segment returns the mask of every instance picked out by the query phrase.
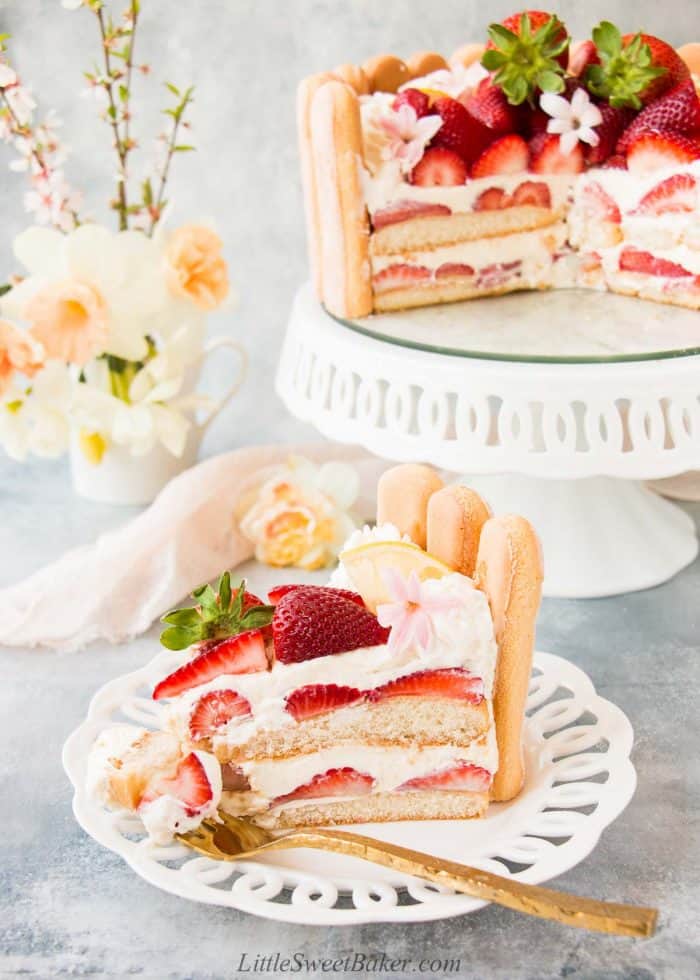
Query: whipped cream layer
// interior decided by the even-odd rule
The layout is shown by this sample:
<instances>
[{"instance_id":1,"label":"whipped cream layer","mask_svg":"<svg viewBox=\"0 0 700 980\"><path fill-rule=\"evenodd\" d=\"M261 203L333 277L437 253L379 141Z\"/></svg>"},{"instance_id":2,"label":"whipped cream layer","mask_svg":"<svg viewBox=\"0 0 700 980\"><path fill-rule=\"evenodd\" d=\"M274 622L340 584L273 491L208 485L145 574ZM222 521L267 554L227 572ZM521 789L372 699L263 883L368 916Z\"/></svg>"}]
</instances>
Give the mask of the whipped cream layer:
<instances>
[{"instance_id":1,"label":"whipped cream layer","mask_svg":"<svg viewBox=\"0 0 700 980\"><path fill-rule=\"evenodd\" d=\"M400 256L393 254L381 254L372 256L372 271L376 274L398 262L419 266L434 270L447 263L469 264L476 272L490 265L505 264L516 261L522 261L522 274L527 278L538 278L540 271L549 269L553 253L563 246L567 239L567 226L563 221L540 229L442 246L423 250L403 251Z\"/></svg>"},{"instance_id":2,"label":"whipped cream layer","mask_svg":"<svg viewBox=\"0 0 700 980\"><path fill-rule=\"evenodd\" d=\"M89 797L104 806L112 806L112 796L110 787L112 778L119 769L119 762L142 737L148 734L148 729L127 724L113 726L103 731L94 742L88 755L85 787ZM177 743L173 740L173 750L177 752Z\"/></svg>"},{"instance_id":3,"label":"whipped cream layer","mask_svg":"<svg viewBox=\"0 0 700 980\"><path fill-rule=\"evenodd\" d=\"M212 746L243 744L261 731L297 724L285 706L285 697L297 688L313 684L331 684L354 687L365 692L417 671L459 667L482 679L485 698L491 699L497 653L492 621L486 597L468 577L453 573L441 579L430 580L423 585L428 593L454 602L451 607L433 615L434 635L426 651L415 646L395 652L386 645L361 648L344 653L287 664L276 662L270 671L237 675L222 675L185 693L166 709L166 723L182 734L186 734L191 712L196 702L207 692L231 689L246 698L251 707L251 717L234 718L212 738Z\"/></svg>"},{"instance_id":4,"label":"whipped cream layer","mask_svg":"<svg viewBox=\"0 0 700 980\"><path fill-rule=\"evenodd\" d=\"M409 748L401 747L380 747L352 744L336 746L311 753L284 758L261 761L243 762L240 767L250 783L250 790L240 794L240 812L265 811L277 799L308 783L316 776L334 769L349 767L374 779L372 793L391 792L411 779L429 776L462 763L478 766L493 775L498 768L498 753L494 729L492 725L487 734L472 743L469 747L448 745ZM285 808L323 800L300 799L288 801L278 805ZM336 801L344 797L332 797Z\"/></svg>"}]
</instances>

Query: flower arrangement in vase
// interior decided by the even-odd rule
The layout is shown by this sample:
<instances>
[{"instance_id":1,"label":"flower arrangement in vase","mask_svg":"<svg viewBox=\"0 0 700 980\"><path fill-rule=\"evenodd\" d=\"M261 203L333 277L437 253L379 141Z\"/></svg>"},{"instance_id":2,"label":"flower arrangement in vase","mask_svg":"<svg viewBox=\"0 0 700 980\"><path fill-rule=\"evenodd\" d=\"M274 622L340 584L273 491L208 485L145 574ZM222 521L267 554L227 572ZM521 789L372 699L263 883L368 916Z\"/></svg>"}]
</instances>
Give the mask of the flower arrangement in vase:
<instances>
[{"instance_id":1,"label":"flower arrangement in vase","mask_svg":"<svg viewBox=\"0 0 700 980\"><path fill-rule=\"evenodd\" d=\"M0 37L0 138L18 152L10 169L26 172L30 184L23 200L35 223L15 238L12 249L24 272L0 289L0 444L11 457L21 460L29 453L55 457L70 448L74 486L83 495L114 502L137 503L149 501L170 478L194 460L203 429L240 384L238 380L218 403L194 391L203 357L224 346L235 351L242 375L246 358L240 346L225 336L206 342L206 315L231 300L228 273L219 235L205 223L168 228L167 186L175 157L194 149L185 139L194 90L165 83L172 104L165 109L169 126L156 140L160 157L135 194L129 161L139 146L133 134L133 90L136 77L150 74L150 66L135 61L135 43L140 11L139 0L130 0L119 18L114 19L105 0L63 0L64 7L93 15L101 49L101 65L84 74L112 137L117 163L114 196L109 205L116 217L116 232L82 214L82 197L68 185L62 168L67 154L58 137L59 121L50 113L38 123L34 99L7 58L7 36ZM201 411L208 413L204 423L196 419Z\"/></svg>"}]
</instances>

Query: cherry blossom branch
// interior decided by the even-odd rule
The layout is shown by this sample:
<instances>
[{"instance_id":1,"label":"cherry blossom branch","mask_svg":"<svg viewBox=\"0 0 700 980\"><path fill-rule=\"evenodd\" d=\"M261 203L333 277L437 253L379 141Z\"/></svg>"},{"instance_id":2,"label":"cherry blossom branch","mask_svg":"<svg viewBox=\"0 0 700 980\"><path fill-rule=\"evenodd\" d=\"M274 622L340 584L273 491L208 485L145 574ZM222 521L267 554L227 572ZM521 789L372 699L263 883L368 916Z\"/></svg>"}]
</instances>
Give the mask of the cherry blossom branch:
<instances>
[{"instance_id":1,"label":"cherry blossom branch","mask_svg":"<svg viewBox=\"0 0 700 980\"><path fill-rule=\"evenodd\" d=\"M127 160L129 148L124 145L122 141L118 123L118 115L113 86L120 76L119 72L113 73L110 55L111 38L108 38L108 32L102 5L91 8L96 12L102 43L105 71L105 76L103 84L108 100L107 119L114 133L115 147L119 161L119 169L117 178L118 192L118 201L116 206L119 216L119 230L126 230L128 226L127 177Z\"/></svg>"},{"instance_id":2,"label":"cherry blossom branch","mask_svg":"<svg viewBox=\"0 0 700 980\"><path fill-rule=\"evenodd\" d=\"M170 136L166 138L166 151L155 200L153 200L149 180L144 183L144 200L148 207L151 215L151 221L147 235L152 236L166 204L165 193L171 164L175 153L193 151L194 147L190 145L178 144L177 139L180 127L188 125L184 118L187 107L192 103L194 90L191 85L183 94L172 83L167 83L166 87L180 100L174 108L164 110L172 119ZM150 202L146 199L150 197Z\"/></svg>"}]
</instances>

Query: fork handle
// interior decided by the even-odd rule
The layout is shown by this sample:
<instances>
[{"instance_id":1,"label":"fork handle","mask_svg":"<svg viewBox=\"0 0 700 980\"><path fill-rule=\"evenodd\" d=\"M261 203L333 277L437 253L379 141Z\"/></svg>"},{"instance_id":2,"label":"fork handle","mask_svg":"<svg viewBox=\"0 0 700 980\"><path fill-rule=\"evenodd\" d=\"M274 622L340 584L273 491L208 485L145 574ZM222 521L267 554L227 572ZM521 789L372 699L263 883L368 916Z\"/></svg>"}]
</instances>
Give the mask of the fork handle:
<instances>
[{"instance_id":1,"label":"fork handle","mask_svg":"<svg viewBox=\"0 0 700 980\"><path fill-rule=\"evenodd\" d=\"M310 847L353 856L449 887L459 892L527 914L573 926L606 933L643 938L653 936L658 914L657 909L614 903L603 902L521 882L489 872L367 837L344 831L302 831L287 834L265 845L264 850Z\"/></svg>"}]
</instances>

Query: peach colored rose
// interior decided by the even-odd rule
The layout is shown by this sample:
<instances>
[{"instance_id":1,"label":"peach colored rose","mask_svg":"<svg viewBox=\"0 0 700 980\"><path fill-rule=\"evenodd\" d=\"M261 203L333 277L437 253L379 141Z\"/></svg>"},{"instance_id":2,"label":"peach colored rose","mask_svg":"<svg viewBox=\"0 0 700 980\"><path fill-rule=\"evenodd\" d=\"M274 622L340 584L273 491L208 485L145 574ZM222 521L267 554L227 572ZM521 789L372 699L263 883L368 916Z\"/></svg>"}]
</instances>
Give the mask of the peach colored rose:
<instances>
[{"instance_id":1,"label":"peach colored rose","mask_svg":"<svg viewBox=\"0 0 700 980\"><path fill-rule=\"evenodd\" d=\"M100 292L88 283L75 279L65 279L45 286L27 304L25 315L31 326L31 334L41 342L48 357L79 365L83 365L103 350L109 334L109 311L106 303Z\"/></svg>"},{"instance_id":2,"label":"peach colored rose","mask_svg":"<svg viewBox=\"0 0 700 980\"><path fill-rule=\"evenodd\" d=\"M44 358L42 347L25 331L4 320L0 320L0 397L8 389L12 376L16 371L30 378L43 366Z\"/></svg>"},{"instance_id":3,"label":"peach colored rose","mask_svg":"<svg viewBox=\"0 0 700 980\"><path fill-rule=\"evenodd\" d=\"M185 225L174 232L168 244L166 252L168 286L174 294L190 301L203 310L213 310L223 302L229 292L229 285L226 263L221 253L222 242L218 235L205 226Z\"/></svg>"}]
</instances>

